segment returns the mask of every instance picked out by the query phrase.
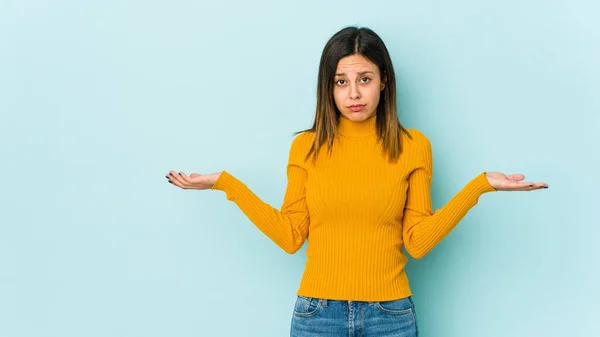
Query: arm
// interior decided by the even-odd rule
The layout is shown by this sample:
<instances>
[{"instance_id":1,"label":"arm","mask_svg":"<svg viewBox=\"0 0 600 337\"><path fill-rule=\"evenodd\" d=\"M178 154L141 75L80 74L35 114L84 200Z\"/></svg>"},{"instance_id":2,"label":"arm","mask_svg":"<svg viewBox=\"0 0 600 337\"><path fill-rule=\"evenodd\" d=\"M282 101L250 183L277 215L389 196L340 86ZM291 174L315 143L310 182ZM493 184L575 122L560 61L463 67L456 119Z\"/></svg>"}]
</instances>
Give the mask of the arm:
<instances>
[{"instance_id":1,"label":"arm","mask_svg":"<svg viewBox=\"0 0 600 337\"><path fill-rule=\"evenodd\" d=\"M265 234L287 253L292 254L300 249L308 235L309 223L309 215L305 198L305 186L307 178L307 173L304 166L302 149L298 142L301 135L294 139L291 148L287 168L287 174L288 182L281 211L276 209L263 201L257 196L244 184L224 170L211 189L224 191L228 200L235 202L244 214Z\"/></svg>"},{"instance_id":2,"label":"arm","mask_svg":"<svg viewBox=\"0 0 600 337\"><path fill-rule=\"evenodd\" d=\"M430 141L423 134L418 134L420 143L420 163L410 176L406 202L402 221L403 227L403 239L406 249L410 255L417 259L423 257L441 241L478 202L479 197L486 192L497 191L490 185L485 172L478 175L468 183L443 207L432 213L432 203L430 194L432 175L432 153Z\"/></svg>"}]
</instances>

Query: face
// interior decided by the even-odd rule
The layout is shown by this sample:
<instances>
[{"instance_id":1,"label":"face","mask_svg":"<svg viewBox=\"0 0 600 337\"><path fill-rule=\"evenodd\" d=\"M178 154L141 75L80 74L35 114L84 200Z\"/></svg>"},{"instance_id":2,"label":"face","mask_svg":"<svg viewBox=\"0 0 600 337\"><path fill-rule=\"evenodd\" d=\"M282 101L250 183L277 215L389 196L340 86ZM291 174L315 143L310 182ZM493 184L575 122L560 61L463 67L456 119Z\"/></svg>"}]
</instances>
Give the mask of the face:
<instances>
[{"instance_id":1,"label":"face","mask_svg":"<svg viewBox=\"0 0 600 337\"><path fill-rule=\"evenodd\" d=\"M384 80L382 80L379 67L360 54L354 54L341 59L338 63L334 80L334 88L333 93L335 104L343 117L353 121L363 121L376 114L381 92L385 86Z\"/></svg>"}]
</instances>

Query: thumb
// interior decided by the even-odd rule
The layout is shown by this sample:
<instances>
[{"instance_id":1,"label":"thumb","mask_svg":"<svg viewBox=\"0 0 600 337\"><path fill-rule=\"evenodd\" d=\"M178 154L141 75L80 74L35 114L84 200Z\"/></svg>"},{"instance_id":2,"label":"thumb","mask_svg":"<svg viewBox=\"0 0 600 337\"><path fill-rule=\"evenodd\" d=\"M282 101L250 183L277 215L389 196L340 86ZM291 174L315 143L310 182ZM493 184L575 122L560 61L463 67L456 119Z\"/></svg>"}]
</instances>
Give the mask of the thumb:
<instances>
[{"instance_id":1,"label":"thumb","mask_svg":"<svg viewBox=\"0 0 600 337\"><path fill-rule=\"evenodd\" d=\"M513 175L509 175L507 178L511 180L515 180L519 181L524 179L525 177L524 175L520 174L511 174Z\"/></svg>"},{"instance_id":2,"label":"thumb","mask_svg":"<svg viewBox=\"0 0 600 337\"><path fill-rule=\"evenodd\" d=\"M201 176L201 174L193 173L189 175L191 176L189 177L193 177L192 178Z\"/></svg>"}]
</instances>

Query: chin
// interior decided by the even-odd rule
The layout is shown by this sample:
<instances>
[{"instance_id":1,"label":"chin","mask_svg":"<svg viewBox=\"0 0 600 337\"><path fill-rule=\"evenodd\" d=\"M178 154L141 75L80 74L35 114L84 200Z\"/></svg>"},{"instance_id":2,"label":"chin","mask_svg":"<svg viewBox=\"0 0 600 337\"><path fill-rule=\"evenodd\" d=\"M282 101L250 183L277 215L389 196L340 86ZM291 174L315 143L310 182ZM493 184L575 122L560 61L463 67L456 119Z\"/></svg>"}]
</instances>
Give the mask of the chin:
<instances>
[{"instance_id":1,"label":"chin","mask_svg":"<svg viewBox=\"0 0 600 337\"><path fill-rule=\"evenodd\" d=\"M364 121L368 119L374 115L375 114L369 114L362 112L348 112L344 114L345 115L343 116L352 121L359 122Z\"/></svg>"}]
</instances>

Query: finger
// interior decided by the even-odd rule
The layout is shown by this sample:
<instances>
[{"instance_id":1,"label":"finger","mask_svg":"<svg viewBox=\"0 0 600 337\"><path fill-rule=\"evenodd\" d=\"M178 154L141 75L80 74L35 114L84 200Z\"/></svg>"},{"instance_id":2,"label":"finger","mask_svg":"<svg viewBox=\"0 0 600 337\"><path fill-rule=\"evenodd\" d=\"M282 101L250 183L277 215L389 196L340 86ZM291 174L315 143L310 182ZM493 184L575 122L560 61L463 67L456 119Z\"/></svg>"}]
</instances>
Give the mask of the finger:
<instances>
[{"instance_id":1,"label":"finger","mask_svg":"<svg viewBox=\"0 0 600 337\"><path fill-rule=\"evenodd\" d=\"M170 171L169 174L169 176L172 182L178 186L183 188L187 188L187 184L176 172L172 171Z\"/></svg>"},{"instance_id":2,"label":"finger","mask_svg":"<svg viewBox=\"0 0 600 337\"><path fill-rule=\"evenodd\" d=\"M187 184L192 184L192 182L188 176L183 172L179 172L179 175L183 181Z\"/></svg>"},{"instance_id":3,"label":"finger","mask_svg":"<svg viewBox=\"0 0 600 337\"><path fill-rule=\"evenodd\" d=\"M535 189L547 189L549 187L548 184L541 182L537 182L539 183L535 183L533 187Z\"/></svg>"},{"instance_id":4,"label":"finger","mask_svg":"<svg viewBox=\"0 0 600 337\"><path fill-rule=\"evenodd\" d=\"M166 177L169 179L169 183L173 184L173 185L181 188L185 188L185 186L184 186L170 174L169 173Z\"/></svg>"},{"instance_id":5,"label":"finger","mask_svg":"<svg viewBox=\"0 0 600 337\"><path fill-rule=\"evenodd\" d=\"M548 188L548 184L541 182L534 183L532 182L526 182L528 183L523 182L518 184L520 185L520 186L518 190L526 191L530 191L535 190L544 189Z\"/></svg>"},{"instance_id":6,"label":"finger","mask_svg":"<svg viewBox=\"0 0 600 337\"><path fill-rule=\"evenodd\" d=\"M507 190L512 191L524 191L529 190L535 186L534 183L530 182L522 182L514 181L513 183L508 186L507 185Z\"/></svg>"},{"instance_id":7,"label":"finger","mask_svg":"<svg viewBox=\"0 0 600 337\"><path fill-rule=\"evenodd\" d=\"M522 188L521 190L526 191L530 191L542 189L547 188L547 184L543 183L529 183L529 185Z\"/></svg>"}]
</instances>

